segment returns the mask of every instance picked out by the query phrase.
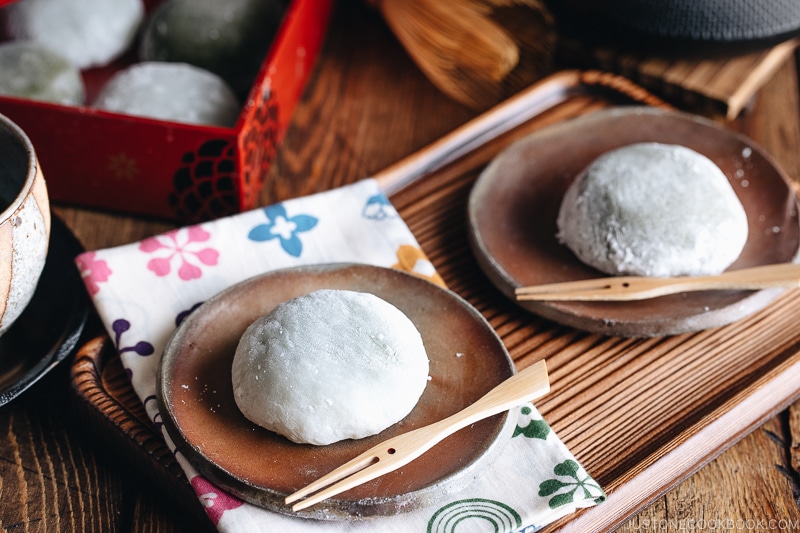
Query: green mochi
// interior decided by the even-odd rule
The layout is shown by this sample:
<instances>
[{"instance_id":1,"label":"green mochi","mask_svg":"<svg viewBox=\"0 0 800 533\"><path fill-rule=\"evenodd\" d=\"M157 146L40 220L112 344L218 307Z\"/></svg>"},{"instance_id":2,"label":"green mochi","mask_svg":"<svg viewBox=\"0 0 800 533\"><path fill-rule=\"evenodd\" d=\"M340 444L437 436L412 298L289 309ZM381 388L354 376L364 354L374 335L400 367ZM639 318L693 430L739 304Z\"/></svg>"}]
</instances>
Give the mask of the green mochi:
<instances>
[{"instance_id":1,"label":"green mochi","mask_svg":"<svg viewBox=\"0 0 800 533\"><path fill-rule=\"evenodd\" d=\"M276 0L167 0L150 15L143 29L139 50L140 60L148 61L184 62L213 72L225 80L242 99L251 87L279 27L284 10L283 5Z\"/></svg>"}]
</instances>

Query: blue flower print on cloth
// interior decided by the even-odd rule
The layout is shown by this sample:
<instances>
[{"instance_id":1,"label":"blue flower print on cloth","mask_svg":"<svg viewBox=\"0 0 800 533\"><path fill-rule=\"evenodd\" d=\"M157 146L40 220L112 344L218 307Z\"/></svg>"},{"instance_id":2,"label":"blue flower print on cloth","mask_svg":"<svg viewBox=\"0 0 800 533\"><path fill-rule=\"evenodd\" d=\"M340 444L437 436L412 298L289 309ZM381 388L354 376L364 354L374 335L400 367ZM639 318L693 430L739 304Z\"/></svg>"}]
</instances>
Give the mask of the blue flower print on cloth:
<instances>
[{"instance_id":1,"label":"blue flower print on cloth","mask_svg":"<svg viewBox=\"0 0 800 533\"><path fill-rule=\"evenodd\" d=\"M363 213L364 218L380 221L398 216L394 207L388 199L383 193L379 193L370 197L364 206Z\"/></svg>"},{"instance_id":2,"label":"blue flower print on cloth","mask_svg":"<svg viewBox=\"0 0 800 533\"><path fill-rule=\"evenodd\" d=\"M294 257L300 257L303 250L303 245L298 233L310 231L317 225L318 219L310 215L304 214L289 216L283 204L278 204L262 209L269 222L253 227L248 234L248 238L257 242L279 239L281 247L285 252Z\"/></svg>"}]
</instances>

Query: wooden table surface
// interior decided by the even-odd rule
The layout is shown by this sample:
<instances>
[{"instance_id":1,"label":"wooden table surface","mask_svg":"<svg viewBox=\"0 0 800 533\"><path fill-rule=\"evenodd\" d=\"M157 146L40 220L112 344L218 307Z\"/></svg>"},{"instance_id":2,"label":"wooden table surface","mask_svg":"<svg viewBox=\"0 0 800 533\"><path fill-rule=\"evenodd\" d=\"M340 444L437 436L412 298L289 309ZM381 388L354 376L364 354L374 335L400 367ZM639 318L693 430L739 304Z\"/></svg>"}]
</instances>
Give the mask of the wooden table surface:
<instances>
[{"instance_id":1,"label":"wooden table surface","mask_svg":"<svg viewBox=\"0 0 800 533\"><path fill-rule=\"evenodd\" d=\"M448 100L422 76L379 18L356 2L343 2L337 7L325 47L261 196L262 205L346 184L371 175L433 141L470 119L476 113ZM0 531L193 531L194 526L172 510L169 500L159 496L125 465L125 459L99 446L93 435L85 435L69 416L67 365L63 365L0 414ZM800 530L800 451L800 402L771 419L662 496L621 527L624 531ZM751 134L776 158L792 179L800 182L800 112L796 62L790 62L781 69L731 127ZM169 223L54 204L54 209L88 250L131 242L175 227Z\"/></svg>"}]
</instances>

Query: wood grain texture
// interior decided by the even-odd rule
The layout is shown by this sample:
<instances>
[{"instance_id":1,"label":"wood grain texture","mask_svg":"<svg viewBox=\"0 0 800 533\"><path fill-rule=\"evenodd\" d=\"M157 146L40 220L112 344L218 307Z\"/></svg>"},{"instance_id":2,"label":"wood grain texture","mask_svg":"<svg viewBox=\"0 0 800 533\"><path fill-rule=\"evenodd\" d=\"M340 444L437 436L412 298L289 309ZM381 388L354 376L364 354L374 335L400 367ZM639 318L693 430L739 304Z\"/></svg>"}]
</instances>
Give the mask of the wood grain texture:
<instances>
[{"instance_id":1,"label":"wood grain texture","mask_svg":"<svg viewBox=\"0 0 800 533\"><path fill-rule=\"evenodd\" d=\"M691 50L681 50L680 54L665 52L626 50L617 46L605 45L589 48L578 39L570 38L561 43L561 61L586 68L595 68L623 75L675 104L701 113L720 115L730 120L737 118L758 91L793 54L798 44L798 40L789 40L767 48L742 51L736 54L698 53Z\"/></svg>"},{"instance_id":2,"label":"wood grain texture","mask_svg":"<svg viewBox=\"0 0 800 533\"><path fill-rule=\"evenodd\" d=\"M147 511L132 513L137 520L141 517L141 522L132 531L146 530L155 523L159 528L167 526L181 530L188 526L194 531L214 531L175 457L166 446L160 434L148 418L140 401L131 387L127 375L107 335L98 335L85 343L77 353L71 368L72 391L74 396L72 410L76 423L96 440L106 459L113 463L124 457L123 473L127 473L145 489L137 488L133 494L126 494L123 500L129 509L132 505ZM156 501L170 501L169 512L163 521L164 510ZM106 417L103 422L92 413L102 411ZM177 524L171 524L170 515L182 517Z\"/></svg>"},{"instance_id":3,"label":"wood grain texture","mask_svg":"<svg viewBox=\"0 0 800 533\"><path fill-rule=\"evenodd\" d=\"M34 407L24 410L17 410L0 415L0 474L3 504L0 508L0 526L7 531L65 531L112 530L119 516L123 485L110 471L99 468L95 458L75 442L62 426Z\"/></svg>"},{"instance_id":4,"label":"wood grain texture","mask_svg":"<svg viewBox=\"0 0 800 533\"><path fill-rule=\"evenodd\" d=\"M638 341L592 336L528 317L494 291L475 267L464 239L463 210L474 173L450 168L392 198L450 287L476 304L500 334L521 367L547 356L555 394L540 407L562 437L609 489L630 498L629 505L599 506L598 511L608 523L620 524L623 531L701 531L698 520L800 519L791 479L775 466L799 463L800 419L798 403L778 416L766 412L734 436L735 444L727 437L696 465L708 464L677 485L663 482L670 472L658 472L661 482L649 481L650 469L639 466L673 453L678 460L697 461L703 447L676 448L661 423L674 424L669 411L682 413L676 429L687 434L704 425L719 423L724 434L728 420L717 411L706 415L692 409L693 404L707 402L723 407L739 400L749 385L791 372L790 359L800 350L796 298L782 297L769 311L740 325L750 333L744 339L732 328L660 340ZM344 184L371 175L410 154L475 116L472 112L446 99L418 72L376 14L352 1L338 5L328 41L261 197L262 204ZM106 446L103 433L55 407L63 398L39 386L31 397L0 413L0 526L7 531L197 531L195 523L154 485L150 472L134 472L132 449ZM798 91L794 64L779 70L733 127L748 133L777 158L794 180L800 175ZM54 208L89 249L128 243L171 228L163 223L58 205ZM537 128L606 105L587 98L573 100L536 120ZM104 389L119 390L116 401L127 403L122 368L110 364L98 378ZM466 165L476 167L501 146L491 144ZM637 491L624 495L619 488L638 475ZM131 425L130 431L144 431L136 439L150 439L146 425ZM625 411L625 401L639 401L642 412ZM787 387L800 392L796 373L787 377ZM654 380L653 371L675 376L676 380ZM607 389L602 384L615 375L622 379ZM711 358L715 363L708 372L697 372ZM600 518L584 531L601 529ZM668 404L657 400L670 392ZM713 343L719 348L702 350Z\"/></svg>"},{"instance_id":5,"label":"wood grain texture","mask_svg":"<svg viewBox=\"0 0 800 533\"><path fill-rule=\"evenodd\" d=\"M745 531L770 530L770 523L773 530L797 531L798 510L791 496L792 492L791 482L774 466L783 462L783 449L770 437L768 432L783 434L781 417L776 417L746 437L738 444L700 470L696 474L645 509L619 529L623 532L650 531L700 531L704 530ZM752 461L755 456L761 459L757 462Z\"/></svg>"}]
</instances>

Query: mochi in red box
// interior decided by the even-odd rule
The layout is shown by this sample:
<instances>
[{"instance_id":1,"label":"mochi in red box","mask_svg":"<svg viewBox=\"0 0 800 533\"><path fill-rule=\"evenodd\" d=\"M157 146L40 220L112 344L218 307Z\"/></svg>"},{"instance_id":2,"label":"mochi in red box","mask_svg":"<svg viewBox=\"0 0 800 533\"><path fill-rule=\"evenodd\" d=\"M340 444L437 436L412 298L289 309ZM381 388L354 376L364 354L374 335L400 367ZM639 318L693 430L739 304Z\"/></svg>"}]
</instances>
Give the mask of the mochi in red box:
<instances>
[{"instance_id":1,"label":"mochi in red box","mask_svg":"<svg viewBox=\"0 0 800 533\"><path fill-rule=\"evenodd\" d=\"M286 6L281 23L250 89L245 91L238 118L232 127L198 125L123 114L93 108L90 103L105 82L118 71L138 61L138 52L133 49L108 66L86 69L81 74L86 84L86 105L62 105L20 97L0 96L0 111L22 127L36 146L52 201L184 222L194 222L216 218L256 207L259 194L278 146L290 122L294 108L302 93L316 56L323 43L334 0L291 0ZM149 14L161 2L146 2Z\"/></svg>"}]
</instances>

